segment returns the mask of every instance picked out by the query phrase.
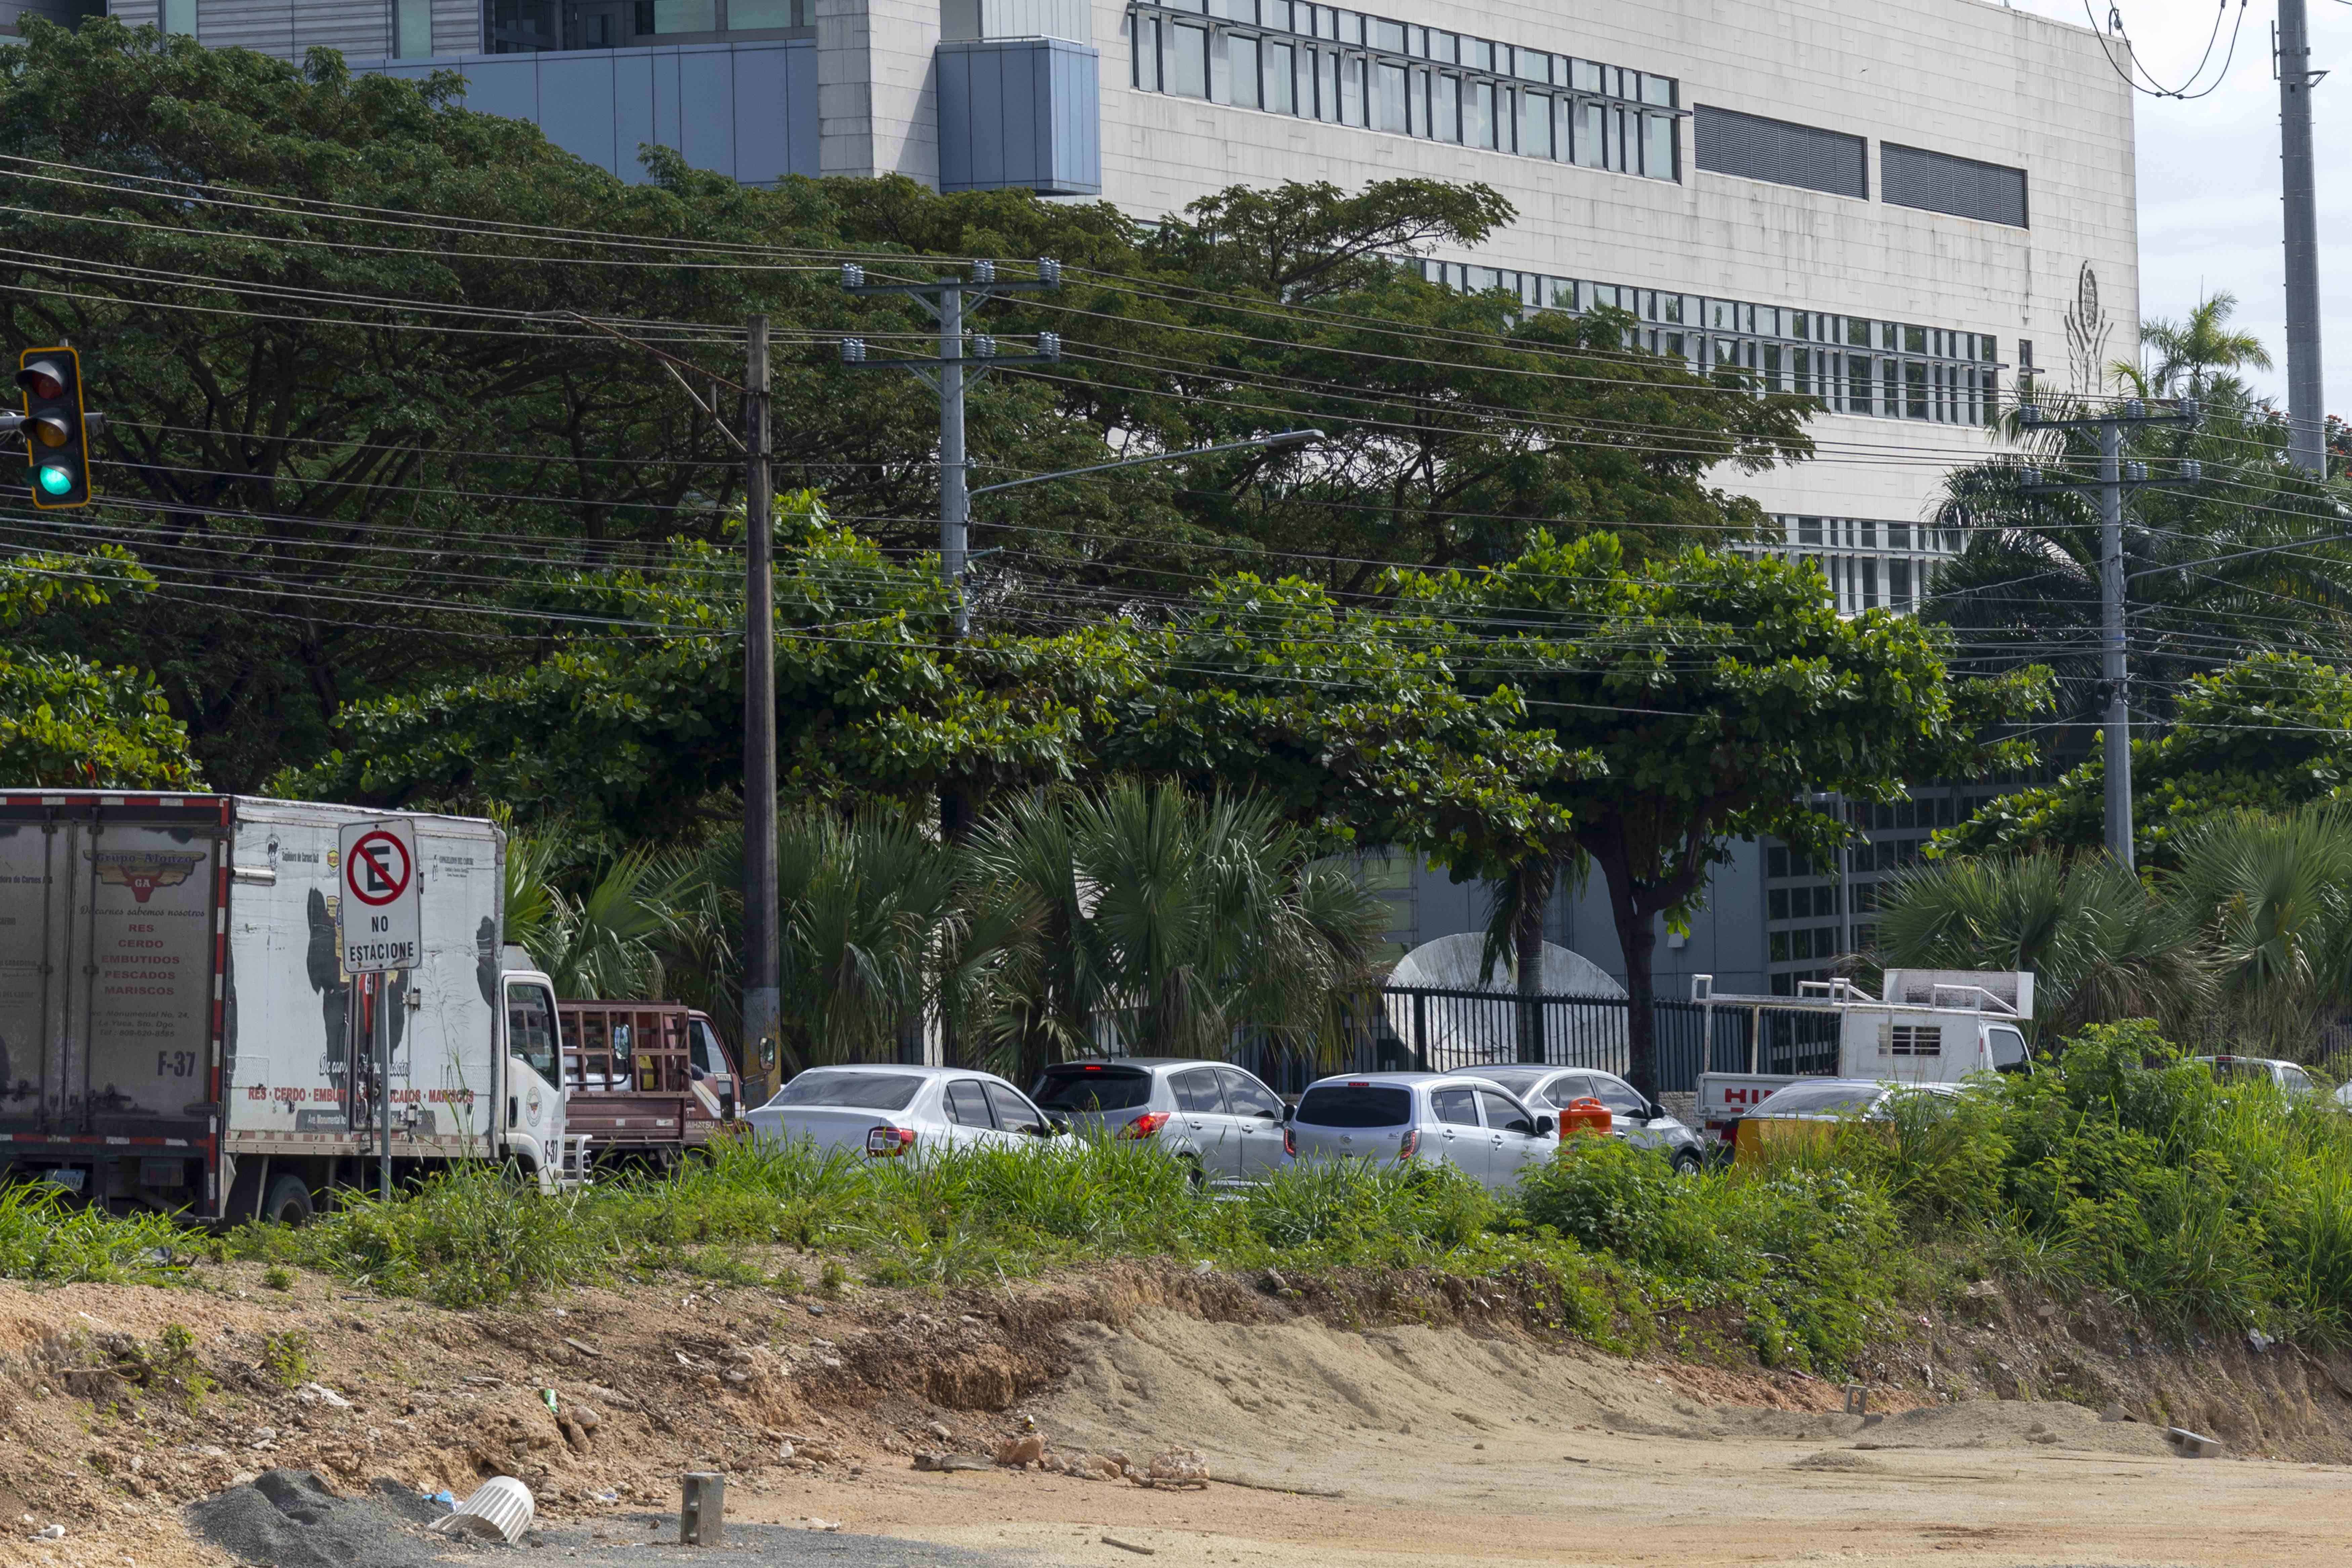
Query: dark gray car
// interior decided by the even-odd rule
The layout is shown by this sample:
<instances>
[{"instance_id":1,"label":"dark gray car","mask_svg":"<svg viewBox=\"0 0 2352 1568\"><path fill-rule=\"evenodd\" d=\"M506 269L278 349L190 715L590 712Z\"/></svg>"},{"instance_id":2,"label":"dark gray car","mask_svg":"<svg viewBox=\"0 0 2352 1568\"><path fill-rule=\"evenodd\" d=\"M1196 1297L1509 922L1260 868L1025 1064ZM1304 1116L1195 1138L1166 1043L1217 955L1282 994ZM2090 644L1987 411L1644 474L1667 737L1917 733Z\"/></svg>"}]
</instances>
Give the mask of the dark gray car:
<instances>
[{"instance_id":1,"label":"dark gray car","mask_svg":"<svg viewBox=\"0 0 2352 1568\"><path fill-rule=\"evenodd\" d=\"M1191 1058L1101 1058L1062 1062L1045 1069L1031 1096L1046 1113L1066 1119L1072 1131L1149 1141L1190 1165L1197 1182L1221 1184L1263 1181L1280 1165L1284 1152L1284 1105L1277 1095L1244 1068Z\"/></svg>"},{"instance_id":2,"label":"dark gray car","mask_svg":"<svg viewBox=\"0 0 2352 1568\"><path fill-rule=\"evenodd\" d=\"M1644 1098L1626 1081L1613 1074L1593 1068L1509 1066L1483 1066L1474 1070L1516 1093L1533 1109L1558 1114L1570 1101L1580 1098L1597 1098L1612 1113L1613 1134L1636 1146L1662 1150L1679 1172L1696 1172L1704 1163L1704 1142L1689 1128Z\"/></svg>"}]
</instances>

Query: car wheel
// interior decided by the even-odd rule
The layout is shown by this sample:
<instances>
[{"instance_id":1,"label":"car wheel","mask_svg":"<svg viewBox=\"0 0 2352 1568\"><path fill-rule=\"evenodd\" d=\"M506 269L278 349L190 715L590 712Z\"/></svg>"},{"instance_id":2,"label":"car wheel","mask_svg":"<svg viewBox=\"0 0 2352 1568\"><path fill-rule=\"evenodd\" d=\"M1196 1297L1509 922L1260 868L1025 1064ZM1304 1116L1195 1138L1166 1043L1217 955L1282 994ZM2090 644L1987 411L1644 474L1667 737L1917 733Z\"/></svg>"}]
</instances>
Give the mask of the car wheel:
<instances>
[{"instance_id":1,"label":"car wheel","mask_svg":"<svg viewBox=\"0 0 2352 1568\"><path fill-rule=\"evenodd\" d=\"M1685 1148L1676 1152L1672 1158L1672 1169L1677 1176L1696 1176L1703 1172L1705 1161L1696 1150Z\"/></svg>"},{"instance_id":2,"label":"car wheel","mask_svg":"<svg viewBox=\"0 0 2352 1568\"><path fill-rule=\"evenodd\" d=\"M279 1176L271 1184L262 1208L261 1218L266 1222L298 1226L307 1224L314 1215L314 1203L307 1185L299 1176L288 1174Z\"/></svg>"},{"instance_id":3,"label":"car wheel","mask_svg":"<svg viewBox=\"0 0 2352 1568\"><path fill-rule=\"evenodd\" d=\"M1204 1170L1197 1158L1191 1155L1180 1156L1180 1163L1183 1168L1188 1184L1194 1193L1202 1192L1207 1184L1207 1177Z\"/></svg>"}]
</instances>

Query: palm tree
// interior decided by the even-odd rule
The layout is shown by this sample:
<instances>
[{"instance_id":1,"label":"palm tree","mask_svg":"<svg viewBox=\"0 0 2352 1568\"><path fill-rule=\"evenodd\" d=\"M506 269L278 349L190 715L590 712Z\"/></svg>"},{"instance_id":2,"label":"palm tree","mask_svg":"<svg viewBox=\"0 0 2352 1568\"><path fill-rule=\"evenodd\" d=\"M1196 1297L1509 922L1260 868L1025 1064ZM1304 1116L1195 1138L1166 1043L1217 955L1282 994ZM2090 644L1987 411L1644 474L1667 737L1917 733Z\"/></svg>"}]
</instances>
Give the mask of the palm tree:
<instances>
[{"instance_id":1,"label":"palm tree","mask_svg":"<svg viewBox=\"0 0 2352 1568\"><path fill-rule=\"evenodd\" d=\"M1176 784L1120 782L1094 792L1023 796L982 825L966 847L963 963L986 976L961 1005L1024 1079L1056 1058L1117 1044L1141 1054L1219 1055L1239 1027L1251 1024L1294 1035L1317 1030L1339 994L1362 979L1387 917L1380 901L1339 865L1318 861L1271 800L1232 796L1188 797Z\"/></svg>"},{"instance_id":2,"label":"palm tree","mask_svg":"<svg viewBox=\"0 0 2352 1568\"><path fill-rule=\"evenodd\" d=\"M2242 368L2270 369L2273 361L2259 339L2252 333L2231 330L2227 324L2239 303L2233 292L2222 289L2200 300L2183 321L2154 317L2142 323L2142 347L2156 350L2156 364L2148 369L2117 361L2111 372L2128 380L2145 395L2164 397L2185 395L2203 400L2221 375L2236 383L2235 372Z\"/></svg>"},{"instance_id":3,"label":"palm tree","mask_svg":"<svg viewBox=\"0 0 2352 1568\"><path fill-rule=\"evenodd\" d=\"M2279 1056L2300 1056L2315 1036L2317 1009L2346 998L2352 931L2352 819L2339 807L2321 807L2277 815L2242 810L2207 820L2184 833L2179 847L2180 869L2168 887L2173 899L2202 921L2218 983L2219 1021L2230 1036Z\"/></svg>"},{"instance_id":4,"label":"palm tree","mask_svg":"<svg viewBox=\"0 0 2352 1568\"><path fill-rule=\"evenodd\" d=\"M1874 957L1885 967L2029 970L2037 973L2035 1029L2045 1038L2061 1037L2088 1024L2153 1016L2178 1032L2194 1027L2212 996L2212 980L2194 910L2146 889L2131 873L2101 855L2073 858L2047 852L2011 858L1982 858L1922 865L1899 873L1884 891Z\"/></svg>"},{"instance_id":5,"label":"palm tree","mask_svg":"<svg viewBox=\"0 0 2352 1568\"><path fill-rule=\"evenodd\" d=\"M614 858L578 894L566 890L560 872L567 837L559 828L510 836L506 864L505 931L508 939L521 945L554 983L560 996L626 998L659 994L664 971L658 943L670 926L673 895L667 874L649 849L632 850Z\"/></svg>"}]
</instances>

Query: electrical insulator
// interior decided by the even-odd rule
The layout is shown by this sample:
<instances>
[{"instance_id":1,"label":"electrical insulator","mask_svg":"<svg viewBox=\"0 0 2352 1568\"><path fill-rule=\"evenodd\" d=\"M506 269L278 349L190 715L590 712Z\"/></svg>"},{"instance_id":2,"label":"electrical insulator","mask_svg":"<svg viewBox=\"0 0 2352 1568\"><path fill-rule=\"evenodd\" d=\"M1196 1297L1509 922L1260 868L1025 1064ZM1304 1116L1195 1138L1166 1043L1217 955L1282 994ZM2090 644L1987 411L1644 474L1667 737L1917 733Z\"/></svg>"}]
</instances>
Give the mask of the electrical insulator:
<instances>
[{"instance_id":1,"label":"electrical insulator","mask_svg":"<svg viewBox=\"0 0 2352 1568\"><path fill-rule=\"evenodd\" d=\"M972 282L982 284L991 284L997 281L996 268L992 260L982 259L974 261L971 270Z\"/></svg>"},{"instance_id":2,"label":"electrical insulator","mask_svg":"<svg viewBox=\"0 0 2352 1568\"><path fill-rule=\"evenodd\" d=\"M1059 288L1062 281L1062 268L1057 259L1040 258L1036 262L1038 279L1048 288Z\"/></svg>"},{"instance_id":3,"label":"electrical insulator","mask_svg":"<svg viewBox=\"0 0 2352 1568\"><path fill-rule=\"evenodd\" d=\"M1059 334L1055 332L1044 332L1039 334L1037 345L1040 356L1050 362L1059 363L1062 352L1062 340Z\"/></svg>"},{"instance_id":4,"label":"electrical insulator","mask_svg":"<svg viewBox=\"0 0 2352 1568\"><path fill-rule=\"evenodd\" d=\"M2180 465L2180 477L2185 480L2191 482L2200 481L2202 477L2202 468L2201 461L2197 459L2185 459Z\"/></svg>"},{"instance_id":5,"label":"electrical insulator","mask_svg":"<svg viewBox=\"0 0 2352 1568\"><path fill-rule=\"evenodd\" d=\"M2136 420L2145 417L2146 410L2145 405L2141 400L2135 398L2126 401L2124 405L2124 414L2126 418Z\"/></svg>"},{"instance_id":6,"label":"electrical insulator","mask_svg":"<svg viewBox=\"0 0 2352 1568\"><path fill-rule=\"evenodd\" d=\"M853 338L843 340L840 346L842 363L853 364L865 363L866 358L866 345L864 340Z\"/></svg>"},{"instance_id":7,"label":"electrical insulator","mask_svg":"<svg viewBox=\"0 0 2352 1568\"><path fill-rule=\"evenodd\" d=\"M2147 480L2147 468L2145 462L2132 461L2125 465L2125 478L2135 482Z\"/></svg>"},{"instance_id":8,"label":"electrical insulator","mask_svg":"<svg viewBox=\"0 0 2352 1568\"><path fill-rule=\"evenodd\" d=\"M854 289L864 287L866 279L865 270L859 264L845 263L842 267L842 284L846 289Z\"/></svg>"},{"instance_id":9,"label":"electrical insulator","mask_svg":"<svg viewBox=\"0 0 2352 1568\"><path fill-rule=\"evenodd\" d=\"M2020 424L2026 427L2033 427L2042 424L2042 411L2038 406L2032 405L2021 405L2018 411Z\"/></svg>"},{"instance_id":10,"label":"electrical insulator","mask_svg":"<svg viewBox=\"0 0 2352 1568\"><path fill-rule=\"evenodd\" d=\"M974 358L988 359L996 357L998 350L997 341L991 335L974 335L972 342Z\"/></svg>"},{"instance_id":11,"label":"electrical insulator","mask_svg":"<svg viewBox=\"0 0 2352 1568\"><path fill-rule=\"evenodd\" d=\"M2042 482L2042 471L2037 468L2022 467L2018 469L2019 481L2021 488L2031 488L2037 487Z\"/></svg>"}]
</instances>

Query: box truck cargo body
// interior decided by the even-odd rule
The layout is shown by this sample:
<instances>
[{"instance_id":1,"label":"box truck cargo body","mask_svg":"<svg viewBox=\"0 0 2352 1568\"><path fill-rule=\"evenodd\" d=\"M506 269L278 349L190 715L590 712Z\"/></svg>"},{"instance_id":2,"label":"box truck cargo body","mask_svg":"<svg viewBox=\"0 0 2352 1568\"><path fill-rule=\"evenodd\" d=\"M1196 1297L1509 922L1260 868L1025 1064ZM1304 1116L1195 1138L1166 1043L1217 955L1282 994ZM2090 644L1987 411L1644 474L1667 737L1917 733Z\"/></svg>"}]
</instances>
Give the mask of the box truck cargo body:
<instances>
[{"instance_id":1,"label":"box truck cargo body","mask_svg":"<svg viewBox=\"0 0 2352 1568\"><path fill-rule=\"evenodd\" d=\"M0 790L0 1178L47 1180L110 1207L152 1206L205 1218L301 1217L335 1184L374 1179L384 1100L390 1100L395 1174L460 1159L513 1159L551 1184L562 1174L566 1151L557 1012L548 979L508 960L502 936L505 837L489 821L224 795ZM396 816L414 826L421 939L415 969L353 976L343 970L340 837L346 824ZM382 1032L391 1036L388 1080L379 1058Z\"/></svg>"}]
</instances>

